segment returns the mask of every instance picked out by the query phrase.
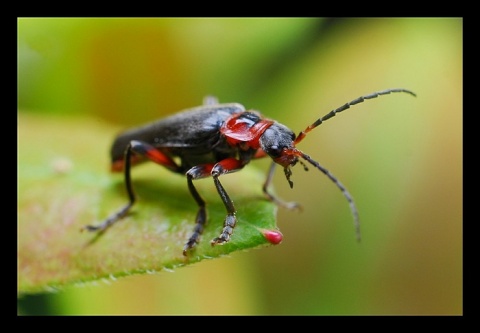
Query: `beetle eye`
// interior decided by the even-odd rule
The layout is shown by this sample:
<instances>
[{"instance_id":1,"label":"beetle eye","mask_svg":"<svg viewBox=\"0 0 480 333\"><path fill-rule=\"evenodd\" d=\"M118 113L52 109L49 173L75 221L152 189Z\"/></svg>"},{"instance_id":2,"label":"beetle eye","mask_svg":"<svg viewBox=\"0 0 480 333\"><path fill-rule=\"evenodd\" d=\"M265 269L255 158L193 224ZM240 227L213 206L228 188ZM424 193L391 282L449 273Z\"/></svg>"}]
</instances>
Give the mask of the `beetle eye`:
<instances>
[{"instance_id":1,"label":"beetle eye","mask_svg":"<svg viewBox=\"0 0 480 333\"><path fill-rule=\"evenodd\" d=\"M268 152L269 155L274 158L280 157L282 153L283 149L275 145L273 145L269 147Z\"/></svg>"}]
</instances>

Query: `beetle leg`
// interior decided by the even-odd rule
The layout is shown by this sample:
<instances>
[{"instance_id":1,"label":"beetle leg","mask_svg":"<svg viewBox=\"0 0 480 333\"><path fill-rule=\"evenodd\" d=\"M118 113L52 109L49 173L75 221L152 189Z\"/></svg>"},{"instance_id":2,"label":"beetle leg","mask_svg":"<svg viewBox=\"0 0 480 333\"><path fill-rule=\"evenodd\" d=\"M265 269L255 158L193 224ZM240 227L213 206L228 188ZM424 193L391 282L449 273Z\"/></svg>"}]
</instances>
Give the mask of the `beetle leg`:
<instances>
[{"instance_id":1,"label":"beetle leg","mask_svg":"<svg viewBox=\"0 0 480 333\"><path fill-rule=\"evenodd\" d=\"M301 210L302 206L299 204L295 202L286 202L282 200L270 193L268 189L273 177L274 171L276 166L276 162L272 162L268 172L267 177L264 183L262 188L264 193L270 201L271 201L278 205L286 208L292 210L292 209L296 209Z\"/></svg>"},{"instance_id":2,"label":"beetle leg","mask_svg":"<svg viewBox=\"0 0 480 333\"><path fill-rule=\"evenodd\" d=\"M164 166L174 171L178 172L180 169L172 159L158 150L154 147L146 143L140 141L132 140L126 147L124 155L124 171L125 179L124 181L129 201L128 203L115 213L110 216L102 223L98 225L88 225L83 228L89 231L102 231L125 216L133 205L135 201L135 194L132 185L130 176L132 152L146 157L156 163Z\"/></svg>"},{"instance_id":3,"label":"beetle leg","mask_svg":"<svg viewBox=\"0 0 480 333\"><path fill-rule=\"evenodd\" d=\"M209 176L214 164L207 164L203 165L192 167L192 168L186 172L187 180L188 187L193 197L197 203L199 207L196 218L195 225L193 233L187 242L184 246L183 253L186 256L188 250L194 247L196 243L198 243L200 236L203 232L207 217L205 207L205 201L201 197L193 184L193 179L197 179L202 178Z\"/></svg>"},{"instance_id":4,"label":"beetle leg","mask_svg":"<svg viewBox=\"0 0 480 333\"><path fill-rule=\"evenodd\" d=\"M143 156L156 163L165 167L174 172L179 172L180 168L170 157L159 150L153 146L145 142L136 140L133 140L130 142L131 150L137 154Z\"/></svg>"},{"instance_id":5,"label":"beetle leg","mask_svg":"<svg viewBox=\"0 0 480 333\"><path fill-rule=\"evenodd\" d=\"M193 167L186 172L188 186L192 195L199 206L199 210L196 217L196 224L192 235L184 246L183 254L186 255L187 251L194 247L203 231L206 220L205 202L201 197L193 184L193 180L212 176L214 180L215 186L227 210L227 215L224 222L224 227L219 237L214 238L211 242L212 245L223 244L229 241L231 235L236 224L236 210L233 203L218 178L221 175L239 170L246 164L234 158L227 158L215 164L206 164Z\"/></svg>"},{"instance_id":6,"label":"beetle leg","mask_svg":"<svg viewBox=\"0 0 480 333\"><path fill-rule=\"evenodd\" d=\"M236 211L233 202L228 195L218 178L220 175L232 172L237 171L243 168L245 164L244 161L233 158L227 158L215 164L211 172L217 190L224 204L227 211L227 215L224 221L224 227L220 235L212 240L211 241L211 246L218 245L222 245L229 241L237 222L236 215L235 217Z\"/></svg>"}]
</instances>

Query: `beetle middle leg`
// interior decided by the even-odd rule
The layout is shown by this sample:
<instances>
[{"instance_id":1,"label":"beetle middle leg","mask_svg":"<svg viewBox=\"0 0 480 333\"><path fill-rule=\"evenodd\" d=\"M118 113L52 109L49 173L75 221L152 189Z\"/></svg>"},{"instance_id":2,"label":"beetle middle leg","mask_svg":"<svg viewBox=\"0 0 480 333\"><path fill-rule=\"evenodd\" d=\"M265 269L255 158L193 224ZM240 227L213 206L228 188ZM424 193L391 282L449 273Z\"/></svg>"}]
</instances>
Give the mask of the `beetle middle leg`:
<instances>
[{"instance_id":1,"label":"beetle middle leg","mask_svg":"<svg viewBox=\"0 0 480 333\"><path fill-rule=\"evenodd\" d=\"M198 243L200 236L203 232L207 217L205 207L205 202L200 195L193 184L193 179L197 179L202 178L209 176L214 164L205 164L207 165L196 166L187 171L186 175L188 187L193 197L197 203L199 207L196 218L195 223L194 231L190 238L184 246L183 255L187 256L187 251L192 248Z\"/></svg>"},{"instance_id":2,"label":"beetle middle leg","mask_svg":"<svg viewBox=\"0 0 480 333\"><path fill-rule=\"evenodd\" d=\"M131 164L132 152L143 156L158 164L162 165L175 172L180 172L180 167L168 156L164 154L151 145L141 141L132 140L126 147L124 155L124 173L126 190L129 200L129 202L119 210L110 216L102 223L98 225L88 225L83 228L89 231L102 231L104 230L119 220L126 216L126 215L136 200L131 181Z\"/></svg>"}]
</instances>

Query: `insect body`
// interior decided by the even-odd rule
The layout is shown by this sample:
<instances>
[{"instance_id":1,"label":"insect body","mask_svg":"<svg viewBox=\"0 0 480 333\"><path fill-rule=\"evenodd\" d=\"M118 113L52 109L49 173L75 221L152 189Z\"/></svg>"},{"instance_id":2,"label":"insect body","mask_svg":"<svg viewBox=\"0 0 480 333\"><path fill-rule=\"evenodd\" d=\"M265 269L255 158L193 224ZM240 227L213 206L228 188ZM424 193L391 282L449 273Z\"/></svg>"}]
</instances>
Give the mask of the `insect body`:
<instances>
[{"instance_id":1,"label":"insect body","mask_svg":"<svg viewBox=\"0 0 480 333\"><path fill-rule=\"evenodd\" d=\"M276 164L282 166L288 183L292 187L291 168L299 162L307 169L301 158L322 172L336 184L348 201L353 215L358 240L360 236L358 211L351 195L335 176L308 155L295 147L310 131L337 114L365 100L392 93L403 92L415 96L414 92L404 89L389 89L360 97L333 110L317 120L297 135L285 126L273 120L265 118L257 111L248 111L241 105L236 103L220 104L214 99L207 99L205 105L184 111L146 125L121 133L115 140L111 149L112 171L123 171L125 176L125 185L129 200L127 204L99 225L84 227L90 231L103 230L125 216L136 200L131 181L130 170L132 166L144 160L150 160L165 167L174 172L186 175L188 187L199 208L196 217L194 231L182 250L184 255L198 243L207 219L206 204L194 186L193 181L201 178L212 177L217 191L226 209L227 213L221 233L211 241L211 245L224 244L229 241L237 222L235 206L218 178L222 175L240 170L252 160L268 156L273 160L263 187L263 191L268 199L287 208L296 208L298 204L284 202L271 194L268 190Z\"/></svg>"}]
</instances>

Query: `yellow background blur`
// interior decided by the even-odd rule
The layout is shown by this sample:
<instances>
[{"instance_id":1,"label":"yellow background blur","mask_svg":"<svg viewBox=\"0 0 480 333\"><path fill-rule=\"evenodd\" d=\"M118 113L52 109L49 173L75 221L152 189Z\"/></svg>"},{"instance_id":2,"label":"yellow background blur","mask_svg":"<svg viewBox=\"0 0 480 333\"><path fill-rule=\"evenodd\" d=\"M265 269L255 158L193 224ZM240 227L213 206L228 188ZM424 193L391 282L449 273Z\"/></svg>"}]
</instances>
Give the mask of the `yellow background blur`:
<instances>
[{"instance_id":1,"label":"yellow background blur","mask_svg":"<svg viewBox=\"0 0 480 333\"><path fill-rule=\"evenodd\" d=\"M462 20L458 18L372 19L150 19L40 19L24 18L18 20L18 105L20 112L56 115L89 115L126 127L149 121L182 109L199 105L206 94L214 94L223 102L239 102L285 124L297 133L331 110L363 94L394 87L412 89L419 97L395 94L368 101L338 115L309 134L299 147L330 170L353 193L362 219L362 241L359 245L355 240L348 204L335 186L321 173L313 169L305 173L300 166L293 169L294 190L288 187L281 170L276 170L275 187L280 197L302 203L303 213L278 210L278 225L284 236L282 245L232 255L227 258L206 261L168 273L123 278L114 282L69 289L58 293L23 297L19 302L19 314L310 314L462 314L462 83ZM256 161L250 164L267 171L268 161Z\"/></svg>"}]
</instances>

